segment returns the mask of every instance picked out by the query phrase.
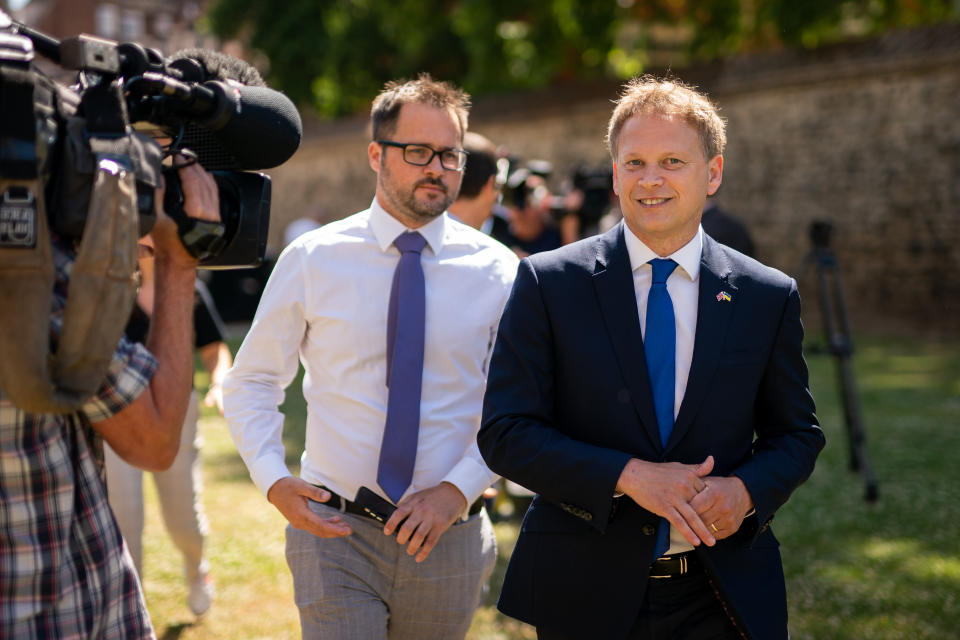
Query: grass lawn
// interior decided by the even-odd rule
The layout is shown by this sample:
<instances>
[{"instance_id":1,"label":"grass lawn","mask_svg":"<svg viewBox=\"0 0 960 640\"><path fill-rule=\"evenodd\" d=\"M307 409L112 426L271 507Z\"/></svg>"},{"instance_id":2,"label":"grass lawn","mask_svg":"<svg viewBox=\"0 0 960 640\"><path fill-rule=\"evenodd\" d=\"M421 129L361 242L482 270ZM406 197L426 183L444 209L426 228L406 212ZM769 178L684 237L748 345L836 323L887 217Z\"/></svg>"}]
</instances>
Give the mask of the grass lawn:
<instances>
[{"instance_id":1,"label":"grass lawn","mask_svg":"<svg viewBox=\"0 0 960 640\"><path fill-rule=\"evenodd\" d=\"M864 502L862 478L847 469L848 451L832 357L810 354L811 382L828 442L813 476L778 514L773 526L782 543L788 586L792 638L796 640L955 638L960 631L960 486L955 465L960 445L960 344L911 339L865 338L859 343L855 361L871 461L879 483L879 502ZM152 483L146 482L147 523L144 542L146 598L159 638L208 639L299 638L299 626L283 551L285 521L253 486L220 417L207 412L200 426L204 437L205 503L211 527L207 545L218 594L210 613L196 622L186 606L180 557L163 530ZM496 613L495 598L517 529L511 521L496 524L501 554L488 596L477 613L468 638L472 640L534 639L533 629ZM305 411L298 392L289 392L287 406L288 463L296 466ZM198 373L198 387L207 383Z\"/></svg>"}]
</instances>

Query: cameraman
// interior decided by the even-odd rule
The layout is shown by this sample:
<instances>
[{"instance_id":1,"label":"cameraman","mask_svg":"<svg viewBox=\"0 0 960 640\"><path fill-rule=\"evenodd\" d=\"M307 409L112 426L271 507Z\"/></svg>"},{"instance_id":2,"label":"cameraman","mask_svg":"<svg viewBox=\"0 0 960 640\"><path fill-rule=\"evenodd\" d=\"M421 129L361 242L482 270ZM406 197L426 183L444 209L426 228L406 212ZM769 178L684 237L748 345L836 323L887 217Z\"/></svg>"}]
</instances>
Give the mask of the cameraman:
<instances>
[{"instance_id":1,"label":"cameraman","mask_svg":"<svg viewBox=\"0 0 960 640\"><path fill-rule=\"evenodd\" d=\"M101 389L78 411L71 414L30 414L17 409L0 389L0 638L154 638L139 581L108 502L103 476L103 440L128 462L151 471L168 468L175 457L192 384L192 320L197 262L183 248L175 224L163 211L163 188L156 192L157 221L153 229L156 259L156 288L155 309L145 347L120 339ZM183 158L175 158L185 198L184 211L192 218L219 221L219 195L213 177L197 164L185 165ZM64 239L52 237L56 279L50 325L51 343L58 340L75 251Z\"/></svg>"}]
</instances>

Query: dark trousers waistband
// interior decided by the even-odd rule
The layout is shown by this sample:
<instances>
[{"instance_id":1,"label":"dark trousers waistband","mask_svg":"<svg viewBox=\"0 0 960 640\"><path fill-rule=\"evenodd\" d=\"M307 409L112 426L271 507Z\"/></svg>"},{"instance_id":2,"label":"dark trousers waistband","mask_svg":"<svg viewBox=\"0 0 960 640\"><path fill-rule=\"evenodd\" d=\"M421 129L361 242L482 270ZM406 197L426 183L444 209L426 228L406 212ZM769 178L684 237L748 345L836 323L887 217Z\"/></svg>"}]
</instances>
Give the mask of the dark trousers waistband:
<instances>
[{"instance_id":1,"label":"dark trousers waistband","mask_svg":"<svg viewBox=\"0 0 960 640\"><path fill-rule=\"evenodd\" d=\"M317 485L321 488L330 493L331 497L325 504L340 511L369 518L379 522L379 519L370 514L366 509L354 502L346 499L325 486ZM483 501L481 497L471 504L468 513L469 517L479 513L483 506Z\"/></svg>"},{"instance_id":2,"label":"dark trousers waistband","mask_svg":"<svg viewBox=\"0 0 960 640\"><path fill-rule=\"evenodd\" d=\"M702 566L695 552L691 551L689 552L661 557L652 564L649 575L650 579L660 579L676 577L695 572L702 572Z\"/></svg>"}]
</instances>

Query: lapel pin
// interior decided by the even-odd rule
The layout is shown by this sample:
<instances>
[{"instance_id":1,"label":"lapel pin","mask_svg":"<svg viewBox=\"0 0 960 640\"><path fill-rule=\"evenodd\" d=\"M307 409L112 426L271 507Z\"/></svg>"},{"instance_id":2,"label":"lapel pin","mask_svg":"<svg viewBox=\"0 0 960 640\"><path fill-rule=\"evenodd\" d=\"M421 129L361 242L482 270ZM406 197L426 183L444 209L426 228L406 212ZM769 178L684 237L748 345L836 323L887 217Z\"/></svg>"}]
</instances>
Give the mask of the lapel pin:
<instances>
[{"instance_id":1,"label":"lapel pin","mask_svg":"<svg viewBox=\"0 0 960 640\"><path fill-rule=\"evenodd\" d=\"M731 296L725 291L721 291L717 294L716 298L718 302L725 301L729 302L730 300L731 302Z\"/></svg>"}]
</instances>

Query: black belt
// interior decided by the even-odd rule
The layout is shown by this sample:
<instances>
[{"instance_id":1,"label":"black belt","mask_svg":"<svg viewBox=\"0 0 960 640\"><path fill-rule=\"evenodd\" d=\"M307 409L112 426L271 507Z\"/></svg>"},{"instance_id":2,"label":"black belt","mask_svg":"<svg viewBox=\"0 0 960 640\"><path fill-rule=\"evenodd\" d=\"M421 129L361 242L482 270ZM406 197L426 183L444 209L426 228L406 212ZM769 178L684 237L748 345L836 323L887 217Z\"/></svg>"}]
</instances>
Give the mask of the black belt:
<instances>
[{"instance_id":1,"label":"black belt","mask_svg":"<svg viewBox=\"0 0 960 640\"><path fill-rule=\"evenodd\" d=\"M374 516L363 507L352 501L346 499L324 486L318 485L330 494L330 499L326 502L320 504L325 504L340 511L369 518L379 522L379 519ZM481 496L471 505L468 512L468 516L473 516L480 512L483 506L483 500Z\"/></svg>"},{"instance_id":2,"label":"black belt","mask_svg":"<svg viewBox=\"0 0 960 640\"><path fill-rule=\"evenodd\" d=\"M649 577L659 579L676 577L693 572L698 572L703 570L695 552L687 552L686 553L664 556L655 561L651 566Z\"/></svg>"}]
</instances>

